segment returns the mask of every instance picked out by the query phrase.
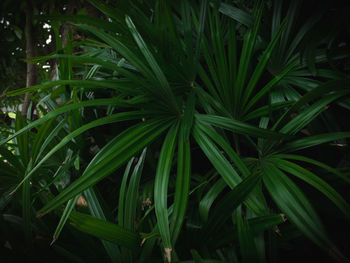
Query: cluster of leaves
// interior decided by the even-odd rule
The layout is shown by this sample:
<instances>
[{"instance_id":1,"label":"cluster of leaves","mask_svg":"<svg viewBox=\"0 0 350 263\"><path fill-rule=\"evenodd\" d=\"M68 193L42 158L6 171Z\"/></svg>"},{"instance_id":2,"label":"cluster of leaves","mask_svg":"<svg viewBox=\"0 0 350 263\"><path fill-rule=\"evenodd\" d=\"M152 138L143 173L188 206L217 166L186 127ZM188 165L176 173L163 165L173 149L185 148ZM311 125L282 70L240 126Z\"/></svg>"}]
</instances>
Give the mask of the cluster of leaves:
<instances>
[{"instance_id":1,"label":"cluster of leaves","mask_svg":"<svg viewBox=\"0 0 350 263\"><path fill-rule=\"evenodd\" d=\"M30 92L42 116L36 121L25 120L18 113L14 127L4 127L7 132L0 143L1 201L2 220L9 225L22 224L25 234L25 244L14 240L9 233L5 233L2 242L12 244L14 249L42 247L51 242L46 238L53 234L52 252L72 262L95 262L98 258L116 262L278 262L277 251L287 250L294 241L306 237L340 263L347 260L330 239L319 213L326 215L336 207L342 214L338 217L348 222L350 215L348 197L342 192L349 182L346 138L350 137L339 113L349 109L350 77L346 70L350 54L334 35L332 45L327 45L310 32L322 24L322 10L300 21L297 16L302 5L301 1L273 1L271 7L263 1L253 1L253 5L215 1L119 1L117 6L91 0L91 4L101 11L108 19L94 18L82 15L49 17L53 21L68 21L87 38L77 42L69 34L66 48L62 48L56 29L57 52L31 61L36 62L59 58L57 80L10 92L9 97ZM318 197L326 204L333 203L330 211L327 206L315 208Z\"/></svg>"}]
</instances>

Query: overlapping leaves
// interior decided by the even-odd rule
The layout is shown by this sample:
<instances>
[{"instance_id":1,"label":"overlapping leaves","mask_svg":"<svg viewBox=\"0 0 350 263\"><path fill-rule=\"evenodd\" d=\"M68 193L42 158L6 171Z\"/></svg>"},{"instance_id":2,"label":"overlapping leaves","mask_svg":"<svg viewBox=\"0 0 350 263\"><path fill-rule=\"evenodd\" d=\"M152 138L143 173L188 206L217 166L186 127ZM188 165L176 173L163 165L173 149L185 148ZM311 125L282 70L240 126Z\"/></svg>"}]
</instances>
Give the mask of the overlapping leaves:
<instances>
[{"instance_id":1,"label":"overlapping leaves","mask_svg":"<svg viewBox=\"0 0 350 263\"><path fill-rule=\"evenodd\" d=\"M66 19L77 23L76 28L90 38L81 46L88 51L82 55L73 54L71 45L46 57L32 60L60 59L61 76L67 77L9 93L15 95L31 92L43 97L39 104L45 104L50 110L41 107L42 117L25 125L25 120L18 118L16 132L1 141L1 145L9 146L12 139L16 139L18 155L2 147L0 153L9 168L6 175L16 177L19 189L23 185L23 213L26 225L30 225L30 178L36 183L47 167L55 171L51 183L45 184L45 190L50 190L56 176L68 173L72 181L43 203L37 214L42 215L52 211L58 212L63 205L67 204L54 236L56 238L69 218L72 226L101 240L111 260L130 262L139 257L144 262L155 253L153 247L159 244L167 261L181 259L188 254L184 239L193 240L191 253L195 262L208 262L200 255L236 262L236 251L242 262L260 261L264 255L261 251L270 245L261 233L266 230L277 239L271 229L284 221L281 215L272 214L268 201L270 196L278 208L297 229L318 245L341 258L331 241L313 205L295 181L297 177L329 198L349 219L350 208L345 198L320 175L296 161L312 164L319 167L348 183L348 179L341 171L302 155L299 151L348 138L350 133L336 129L330 132L318 123L330 105L340 104L349 93L349 80L330 73L328 68L320 72L323 77L334 80L321 84L321 79L304 78L306 66L313 72L315 65L302 59L299 48L305 35L320 19L319 15L311 17L296 34L293 30L299 2L291 3L283 20L283 1L274 1L269 36L264 35L266 5L264 1L256 1L254 7L239 8L227 2L203 1L199 3L183 0L178 7L168 1L155 1L154 8L141 1L119 1L117 8L92 0L92 4L108 17L108 21L84 16L51 16L54 21ZM109 176L113 177L113 188L119 195L114 222L109 222L94 188L101 187L98 183ZM95 129L108 126L112 125L111 132L90 158L80 151L89 131L96 138L105 134L95 134ZM73 210L82 192L86 197L91 216ZM73 64L85 72L84 79L73 79ZM20 177L14 171L16 165L24 176ZM319 56L314 58L314 63L326 61ZM125 165L125 171L122 177L117 170ZM140 200L141 191L147 192L147 198ZM59 96L64 101L59 106L55 100ZM144 246L139 248L141 234ZM36 134L32 132L33 128L39 128ZM291 36L295 36L288 49ZM137 162L135 158L143 150ZM35 138L32 144L28 138ZM201 239L208 240L208 246Z\"/></svg>"}]
</instances>

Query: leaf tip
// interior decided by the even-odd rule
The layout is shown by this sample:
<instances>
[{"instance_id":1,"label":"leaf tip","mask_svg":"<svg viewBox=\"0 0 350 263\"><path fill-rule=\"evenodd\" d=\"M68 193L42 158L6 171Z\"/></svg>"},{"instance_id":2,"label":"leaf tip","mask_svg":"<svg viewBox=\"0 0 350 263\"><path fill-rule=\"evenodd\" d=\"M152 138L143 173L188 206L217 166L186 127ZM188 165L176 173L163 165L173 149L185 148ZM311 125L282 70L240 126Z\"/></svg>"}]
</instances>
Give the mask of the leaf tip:
<instances>
[{"instance_id":1,"label":"leaf tip","mask_svg":"<svg viewBox=\"0 0 350 263\"><path fill-rule=\"evenodd\" d=\"M36 214L36 218L40 218L45 214L43 214L39 212Z\"/></svg>"},{"instance_id":2,"label":"leaf tip","mask_svg":"<svg viewBox=\"0 0 350 263\"><path fill-rule=\"evenodd\" d=\"M76 204L81 207L88 207L88 204L84 196L82 195L81 194L76 203Z\"/></svg>"},{"instance_id":3,"label":"leaf tip","mask_svg":"<svg viewBox=\"0 0 350 263\"><path fill-rule=\"evenodd\" d=\"M343 263L350 263L350 260L345 256L343 254L335 245L331 245L329 248L328 253L331 258L335 259L335 261Z\"/></svg>"},{"instance_id":4,"label":"leaf tip","mask_svg":"<svg viewBox=\"0 0 350 263\"><path fill-rule=\"evenodd\" d=\"M16 193L17 189L16 187L14 190L9 193L9 196L12 196Z\"/></svg>"},{"instance_id":5,"label":"leaf tip","mask_svg":"<svg viewBox=\"0 0 350 263\"><path fill-rule=\"evenodd\" d=\"M56 236L53 236L53 238L50 244L51 247L55 242L57 240Z\"/></svg>"},{"instance_id":6,"label":"leaf tip","mask_svg":"<svg viewBox=\"0 0 350 263\"><path fill-rule=\"evenodd\" d=\"M280 215L284 223L285 222L287 221L287 218L285 214L283 213L280 214Z\"/></svg>"},{"instance_id":7,"label":"leaf tip","mask_svg":"<svg viewBox=\"0 0 350 263\"><path fill-rule=\"evenodd\" d=\"M140 244L140 247L142 247L146 240L146 238L143 238Z\"/></svg>"},{"instance_id":8,"label":"leaf tip","mask_svg":"<svg viewBox=\"0 0 350 263\"><path fill-rule=\"evenodd\" d=\"M169 263L171 262L171 256L172 248L164 248L164 256L167 260Z\"/></svg>"}]
</instances>

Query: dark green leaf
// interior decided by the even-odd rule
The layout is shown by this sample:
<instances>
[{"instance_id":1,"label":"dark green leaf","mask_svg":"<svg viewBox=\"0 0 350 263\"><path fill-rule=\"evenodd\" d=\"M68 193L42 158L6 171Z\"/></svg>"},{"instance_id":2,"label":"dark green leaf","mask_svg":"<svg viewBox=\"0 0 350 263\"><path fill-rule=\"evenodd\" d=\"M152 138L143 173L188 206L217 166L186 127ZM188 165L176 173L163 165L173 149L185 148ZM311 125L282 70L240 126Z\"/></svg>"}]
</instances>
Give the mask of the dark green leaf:
<instances>
[{"instance_id":1,"label":"dark green leaf","mask_svg":"<svg viewBox=\"0 0 350 263\"><path fill-rule=\"evenodd\" d=\"M325 232L324 227L314 209L301 191L285 174L273 165L264 162L262 167L264 175L263 176L263 180L266 187L275 202L278 206L286 215L289 220L298 227L298 229L319 246L325 249L330 249L331 244Z\"/></svg>"},{"instance_id":2,"label":"dark green leaf","mask_svg":"<svg viewBox=\"0 0 350 263\"><path fill-rule=\"evenodd\" d=\"M180 124L176 123L170 129L165 139L160 153L156 174L155 178L154 193L154 198L156 217L157 215L158 228L162 239L165 252L169 262L169 256L171 259L171 248L172 248L170 232L169 228L168 211L167 200L168 194L168 184L171 167L179 125Z\"/></svg>"},{"instance_id":3,"label":"dark green leaf","mask_svg":"<svg viewBox=\"0 0 350 263\"><path fill-rule=\"evenodd\" d=\"M70 220L70 224L74 227L81 231L101 239L126 247L131 248L135 248L139 245L140 239L136 233L121 227L117 225L94 217L84 214L73 211L72 212L69 218Z\"/></svg>"},{"instance_id":4,"label":"dark green leaf","mask_svg":"<svg viewBox=\"0 0 350 263\"><path fill-rule=\"evenodd\" d=\"M40 215L47 213L54 209L91 186L95 184L111 173L123 164L138 152L154 140L170 125L169 120L165 121L150 121L133 126L123 132L110 141L94 158L85 170L82 176L74 182L50 202L43 207L38 213Z\"/></svg>"}]
</instances>

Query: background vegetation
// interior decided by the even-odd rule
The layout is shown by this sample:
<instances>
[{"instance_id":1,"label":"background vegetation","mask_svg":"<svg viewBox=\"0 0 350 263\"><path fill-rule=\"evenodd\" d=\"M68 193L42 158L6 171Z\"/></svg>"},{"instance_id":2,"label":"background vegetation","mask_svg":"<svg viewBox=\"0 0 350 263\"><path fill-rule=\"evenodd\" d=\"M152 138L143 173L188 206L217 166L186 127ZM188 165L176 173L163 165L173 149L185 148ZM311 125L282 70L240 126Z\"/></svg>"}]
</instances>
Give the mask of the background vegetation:
<instances>
[{"instance_id":1,"label":"background vegetation","mask_svg":"<svg viewBox=\"0 0 350 263\"><path fill-rule=\"evenodd\" d=\"M30 259L39 262L241 262L293 262L300 260L327 262L349 262L347 247L350 214L349 197L349 148L347 142L350 135L347 116L350 108L349 46L349 6L319 1L165 1L68 1L3 1L1 12L1 55L0 220L1 257L7 262Z\"/></svg>"}]
</instances>

